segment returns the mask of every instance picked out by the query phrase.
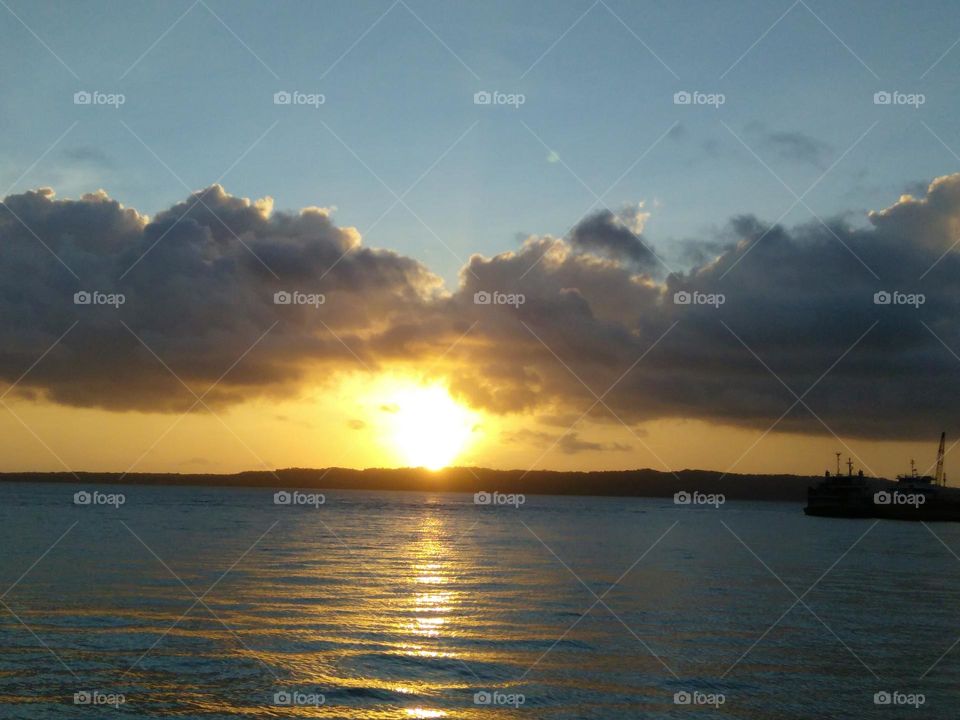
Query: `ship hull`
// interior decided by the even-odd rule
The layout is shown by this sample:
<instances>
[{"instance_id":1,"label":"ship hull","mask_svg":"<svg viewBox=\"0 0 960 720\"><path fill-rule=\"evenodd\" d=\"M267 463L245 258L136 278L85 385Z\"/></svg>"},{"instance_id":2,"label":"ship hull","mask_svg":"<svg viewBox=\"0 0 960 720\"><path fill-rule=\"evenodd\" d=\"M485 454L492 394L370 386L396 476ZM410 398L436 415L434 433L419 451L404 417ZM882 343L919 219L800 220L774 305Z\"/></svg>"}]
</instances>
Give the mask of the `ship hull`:
<instances>
[{"instance_id":1,"label":"ship hull","mask_svg":"<svg viewBox=\"0 0 960 720\"><path fill-rule=\"evenodd\" d=\"M847 518L872 518L924 522L960 522L960 489L933 485L928 482L908 479L897 482L853 476L833 476L809 488L807 505L803 511L809 516Z\"/></svg>"},{"instance_id":2,"label":"ship hull","mask_svg":"<svg viewBox=\"0 0 960 720\"><path fill-rule=\"evenodd\" d=\"M960 488L946 486L946 477L943 471L945 434L941 432L935 475L918 474L912 459L910 475L898 475L896 481L865 477L863 471L853 474L853 462L848 458L848 474L840 475L840 453L837 453L837 473L833 476L828 470L822 481L808 488L807 505L803 511L810 516L846 518L872 518L924 522L960 522Z\"/></svg>"}]
</instances>

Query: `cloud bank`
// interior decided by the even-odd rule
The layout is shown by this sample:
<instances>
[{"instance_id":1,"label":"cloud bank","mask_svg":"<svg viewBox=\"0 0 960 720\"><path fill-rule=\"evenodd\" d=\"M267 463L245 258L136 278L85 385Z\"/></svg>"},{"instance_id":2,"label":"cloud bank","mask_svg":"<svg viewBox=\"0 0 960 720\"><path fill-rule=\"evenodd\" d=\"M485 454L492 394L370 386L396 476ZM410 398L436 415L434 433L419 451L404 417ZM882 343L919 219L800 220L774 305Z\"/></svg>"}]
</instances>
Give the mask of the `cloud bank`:
<instances>
[{"instance_id":1,"label":"cloud bank","mask_svg":"<svg viewBox=\"0 0 960 720\"><path fill-rule=\"evenodd\" d=\"M781 430L882 438L927 437L953 424L955 399L960 393L959 261L953 247L960 235L960 174L934 179L923 197L904 196L857 227L842 221L773 228L752 215L732 218L722 233L687 248L692 266L668 273L642 229L646 214L639 209L590 215L563 237L530 236L513 252L471 257L453 290L416 259L364 246L356 229L338 227L324 208L275 212L269 199L249 202L212 185L150 219L99 192L74 200L59 200L47 189L10 196L0 206L0 378L9 385L32 367L13 392L69 406L164 412L184 411L197 401L180 380L209 403L225 405L264 395L293 396L307 383L334 381L341 373L371 373L400 362L445 380L460 399L491 413L531 413L542 419L589 417L633 424L664 417L694 418L764 430L777 420ZM123 293L122 305L74 304L75 292ZM32 365L70 327L74 326L36 366ZM492 301L476 303L477 293L489 293ZM276 293L288 293L289 302L277 304Z\"/></svg>"}]
</instances>

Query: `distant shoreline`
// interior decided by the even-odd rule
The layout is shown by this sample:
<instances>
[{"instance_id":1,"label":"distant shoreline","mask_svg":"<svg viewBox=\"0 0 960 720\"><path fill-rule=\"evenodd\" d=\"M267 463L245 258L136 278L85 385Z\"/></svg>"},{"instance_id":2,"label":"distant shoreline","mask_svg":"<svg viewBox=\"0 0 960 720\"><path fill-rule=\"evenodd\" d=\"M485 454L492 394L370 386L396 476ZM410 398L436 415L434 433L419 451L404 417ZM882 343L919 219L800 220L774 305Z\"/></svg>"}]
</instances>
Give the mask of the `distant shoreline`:
<instances>
[{"instance_id":1,"label":"distant shoreline","mask_svg":"<svg viewBox=\"0 0 960 720\"><path fill-rule=\"evenodd\" d=\"M671 497L678 492L722 493L729 500L804 501L810 484L823 480L821 476L806 476L782 474L725 474L721 472L685 469L674 473L647 469L620 471L586 471L582 472L503 470L480 468L451 467L436 472L418 468L380 469L374 468L362 470L342 468L312 469L290 468L273 471L247 471L235 474L80 472L0 472L0 482L35 482L44 483L195 486L418 491L423 492L483 492L521 493L525 495L561 495L627 497Z\"/></svg>"}]
</instances>

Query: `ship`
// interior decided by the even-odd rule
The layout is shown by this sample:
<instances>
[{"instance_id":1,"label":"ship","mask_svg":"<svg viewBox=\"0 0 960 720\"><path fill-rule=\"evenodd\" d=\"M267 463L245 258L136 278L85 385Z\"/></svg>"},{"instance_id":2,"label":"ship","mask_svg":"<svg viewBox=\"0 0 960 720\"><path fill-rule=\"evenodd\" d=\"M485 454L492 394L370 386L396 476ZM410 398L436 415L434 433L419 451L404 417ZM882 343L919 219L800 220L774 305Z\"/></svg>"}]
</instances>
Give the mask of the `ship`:
<instances>
[{"instance_id":1,"label":"ship","mask_svg":"<svg viewBox=\"0 0 960 720\"><path fill-rule=\"evenodd\" d=\"M918 474L914 460L910 460L911 470L909 474L898 475L895 481L865 476L861 469L854 475L852 459L847 458L847 474L840 473L840 453L836 453L837 463L835 474L827 470L822 481L809 487L805 514L812 516L851 518L873 518L920 521L960 521L960 488L947 487L944 469L945 433L941 433L935 475Z\"/></svg>"}]
</instances>

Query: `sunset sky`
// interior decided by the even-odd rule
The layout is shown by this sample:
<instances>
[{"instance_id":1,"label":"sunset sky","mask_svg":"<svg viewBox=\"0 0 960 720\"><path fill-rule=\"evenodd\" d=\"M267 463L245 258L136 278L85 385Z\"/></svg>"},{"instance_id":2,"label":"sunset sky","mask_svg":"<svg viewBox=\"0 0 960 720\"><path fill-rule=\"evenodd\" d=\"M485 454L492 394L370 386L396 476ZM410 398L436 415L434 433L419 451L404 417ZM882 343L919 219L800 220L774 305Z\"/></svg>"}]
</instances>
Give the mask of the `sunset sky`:
<instances>
[{"instance_id":1,"label":"sunset sky","mask_svg":"<svg viewBox=\"0 0 960 720\"><path fill-rule=\"evenodd\" d=\"M285 467L445 465L567 469L682 468L820 474L841 450L869 474L889 475L932 464L939 431L960 440L960 295L960 118L956 79L960 66L960 17L949 2L876 3L873 9L822 2L431 2L285 2L269 9L218 0L47 4L2 0L0 9L0 382L0 469L216 472Z\"/></svg>"}]
</instances>

